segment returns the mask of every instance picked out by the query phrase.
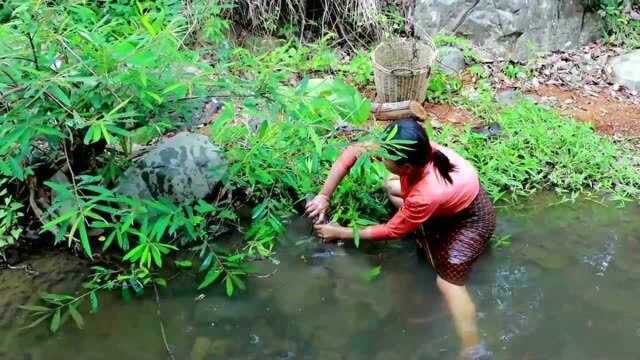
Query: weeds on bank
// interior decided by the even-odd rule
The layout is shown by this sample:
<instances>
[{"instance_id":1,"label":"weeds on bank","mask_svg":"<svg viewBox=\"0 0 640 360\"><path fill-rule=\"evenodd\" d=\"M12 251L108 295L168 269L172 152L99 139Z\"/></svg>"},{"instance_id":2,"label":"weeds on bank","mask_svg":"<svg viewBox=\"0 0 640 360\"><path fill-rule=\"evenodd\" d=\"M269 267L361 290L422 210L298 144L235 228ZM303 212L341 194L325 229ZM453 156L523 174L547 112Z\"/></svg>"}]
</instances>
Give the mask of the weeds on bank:
<instances>
[{"instance_id":1,"label":"weeds on bank","mask_svg":"<svg viewBox=\"0 0 640 360\"><path fill-rule=\"evenodd\" d=\"M640 20L631 18L626 12L624 0L599 0L599 7L598 14L604 19L605 33L607 41L620 46L633 49L640 48ZM640 2L636 0L630 2L636 6L640 6Z\"/></svg>"},{"instance_id":2,"label":"weeds on bank","mask_svg":"<svg viewBox=\"0 0 640 360\"><path fill-rule=\"evenodd\" d=\"M69 316L82 327L81 300L90 298L89 309L95 311L99 289L120 290L126 299L154 284L163 286L166 282L160 273L172 268L170 258L176 250L190 250L198 261L201 289L220 283L228 295L246 287L242 278L252 271L245 260L270 255L297 203L319 188L322 176L348 141L335 130L337 121L360 125L369 118L370 104L351 86L341 81L300 80L308 75L332 73L366 86L372 70L367 52L358 54L343 64L325 38L307 47L291 42L259 56L228 45L222 35L229 25L220 16L221 7L197 13L208 18L196 22L203 25L197 35L177 3L151 3L111 4L102 8L76 4L68 7L49 3L16 1L8 4L12 14L0 27L2 51L2 109L0 113L0 169L3 185L3 209L0 218L3 227L15 226L23 213L14 198L34 196L37 186L46 185L56 195L52 204L40 217L42 234L53 233L55 243L76 249L90 259L107 259L110 269L94 268L95 273L85 286L90 290L79 295L42 294L43 305L27 307L35 316L32 326L48 319L51 331L56 331ZM114 189L115 181L128 164L134 141L148 141L189 121L194 109L189 100L222 92L232 97L212 129L212 139L225 149L230 164L221 197L178 206L165 199L140 200L120 195ZM336 197L341 204L335 209L334 220L358 225L386 215L384 196L378 191L383 175L379 168L358 165L357 175L348 178ZM247 240L238 247L226 248L214 240L221 234L240 226ZM253 207L250 219L241 221L238 210L225 194L232 194ZM213 52L211 64L201 60L199 50L184 46L193 42ZM60 168L71 175L68 184L47 179ZM2 237L2 246L13 242L20 233L13 231L11 239ZM34 144L44 149L37 159L32 157ZM258 118L258 127L236 120Z\"/></svg>"},{"instance_id":3,"label":"weeds on bank","mask_svg":"<svg viewBox=\"0 0 640 360\"><path fill-rule=\"evenodd\" d=\"M491 89L481 84L473 99L459 98L452 101L466 107L487 124L497 122L501 128L501 133L493 136L478 132L468 127L459 130L446 125L436 136L437 140L456 149L461 155L474 163L480 174L481 181L494 200L513 200L544 189L551 190L563 196L572 196L578 193L611 193L614 200L623 201L640 198L640 175L633 166L631 153L608 139L597 134L590 125L575 121L552 110L527 101L505 108L495 103Z\"/></svg>"}]
</instances>

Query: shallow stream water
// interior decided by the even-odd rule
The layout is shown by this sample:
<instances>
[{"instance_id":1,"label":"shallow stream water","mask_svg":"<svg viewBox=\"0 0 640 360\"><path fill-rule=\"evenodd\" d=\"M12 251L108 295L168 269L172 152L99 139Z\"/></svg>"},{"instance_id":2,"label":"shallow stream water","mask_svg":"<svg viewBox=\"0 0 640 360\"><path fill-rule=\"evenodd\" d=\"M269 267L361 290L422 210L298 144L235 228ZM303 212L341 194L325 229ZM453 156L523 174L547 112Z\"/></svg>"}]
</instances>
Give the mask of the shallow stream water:
<instances>
[{"instance_id":1,"label":"shallow stream water","mask_svg":"<svg viewBox=\"0 0 640 360\"><path fill-rule=\"evenodd\" d=\"M168 343L176 359L367 359L456 359L460 349L449 314L435 284L435 275L410 240L365 246L361 248L324 248L310 237L310 224L301 218L293 221L276 257L279 264L259 263L260 276L249 279L248 289L233 299L226 298L219 287L202 293L195 290L197 279L187 275L172 280L169 288L160 291L161 315ZM556 198L541 196L521 209L500 211L498 233L511 235L512 246L491 251L478 262L469 282L470 291L476 303L482 336L496 359L640 359L640 235L639 207L631 204L621 210L586 200L549 206ZM101 311L95 315L87 315L85 330L78 330L69 324L57 335L50 335L45 328L18 334L6 326L0 333L0 359L62 360L169 359L161 335L156 303L152 291L128 305L115 296L102 296ZM365 274L376 265L382 265L382 273L371 282Z\"/></svg>"}]
</instances>

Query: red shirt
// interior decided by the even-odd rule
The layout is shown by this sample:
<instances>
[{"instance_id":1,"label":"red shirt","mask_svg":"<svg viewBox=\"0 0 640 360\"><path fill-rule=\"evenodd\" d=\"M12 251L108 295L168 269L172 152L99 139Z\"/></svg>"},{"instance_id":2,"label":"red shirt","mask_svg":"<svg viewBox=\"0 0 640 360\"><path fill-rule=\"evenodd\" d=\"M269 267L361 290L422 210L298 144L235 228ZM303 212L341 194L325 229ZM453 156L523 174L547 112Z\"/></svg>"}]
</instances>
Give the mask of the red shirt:
<instances>
[{"instance_id":1,"label":"red shirt","mask_svg":"<svg viewBox=\"0 0 640 360\"><path fill-rule=\"evenodd\" d=\"M476 197L480 188L479 178L473 165L451 149L439 145L431 142L432 149L442 151L456 168L450 175L453 181L452 185L442 178L430 162L419 175L411 177L405 176L400 177L402 197L404 201L403 205L398 211L386 224L376 225L365 228L372 236L372 240L381 240L402 237L412 233L424 222L431 217L451 216L467 208ZM347 173L360 155L365 149L356 145L346 148L336 162Z\"/></svg>"}]
</instances>

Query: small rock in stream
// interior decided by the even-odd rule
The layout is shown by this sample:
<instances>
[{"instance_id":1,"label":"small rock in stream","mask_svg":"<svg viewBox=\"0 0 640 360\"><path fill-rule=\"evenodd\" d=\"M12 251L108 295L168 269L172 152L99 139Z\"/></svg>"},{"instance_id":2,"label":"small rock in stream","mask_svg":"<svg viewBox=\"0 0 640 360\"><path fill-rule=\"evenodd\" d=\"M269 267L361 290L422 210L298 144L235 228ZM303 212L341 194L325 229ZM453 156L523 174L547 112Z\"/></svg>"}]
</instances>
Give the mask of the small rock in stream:
<instances>
[{"instance_id":1,"label":"small rock in stream","mask_svg":"<svg viewBox=\"0 0 640 360\"><path fill-rule=\"evenodd\" d=\"M206 337L196 337L190 356L190 360L204 360L208 354L211 344L211 340Z\"/></svg>"}]
</instances>

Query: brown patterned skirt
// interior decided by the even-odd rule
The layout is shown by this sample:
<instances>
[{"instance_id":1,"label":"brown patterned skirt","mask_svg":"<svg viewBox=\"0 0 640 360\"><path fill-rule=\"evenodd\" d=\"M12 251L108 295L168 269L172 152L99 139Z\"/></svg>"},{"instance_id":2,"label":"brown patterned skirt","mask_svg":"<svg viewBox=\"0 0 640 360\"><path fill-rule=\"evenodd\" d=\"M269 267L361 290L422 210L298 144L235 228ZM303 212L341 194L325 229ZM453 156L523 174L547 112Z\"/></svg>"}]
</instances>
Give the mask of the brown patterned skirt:
<instances>
[{"instance_id":1,"label":"brown patterned skirt","mask_svg":"<svg viewBox=\"0 0 640 360\"><path fill-rule=\"evenodd\" d=\"M484 189L480 188L479 193L471 204L463 211L453 216L430 219L425 222L418 233L417 243L425 252L428 259L439 276L446 281L458 285L464 285L473 263L487 247L495 229L496 223L496 214L494 206Z\"/></svg>"}]
</instances>

